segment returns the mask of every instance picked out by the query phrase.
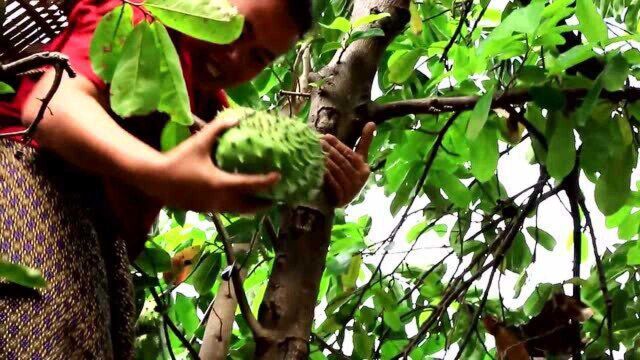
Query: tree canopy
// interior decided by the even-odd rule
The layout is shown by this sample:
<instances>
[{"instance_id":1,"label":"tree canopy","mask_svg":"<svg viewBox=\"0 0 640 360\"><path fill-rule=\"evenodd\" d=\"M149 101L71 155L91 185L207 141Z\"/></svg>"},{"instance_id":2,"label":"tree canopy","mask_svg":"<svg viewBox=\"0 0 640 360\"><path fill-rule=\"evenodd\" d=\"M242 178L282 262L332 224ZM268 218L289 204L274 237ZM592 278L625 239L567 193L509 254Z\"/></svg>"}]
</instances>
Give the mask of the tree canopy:
<instances>
[{"instance_id":1,"label":"tree canopy","mask_svg":"<svg viewBox=\"0 0 640 360\"><path fill-rule=\"evenodd\" d=\"M482 0L316 0L312 8L318 25L292 49L250 82L227 91L234 104L293 115L322 132L331 132L352 146L366 120L379 124L370 155L371 181L355 204L366 204L371 213L388 212L395 220L390 234L371 234L372 217L353 218L322 206L312 210L280 206L253 217L190 213L168 208L154 228L143 254L135 263L136 298L139 310L137 349L139 358L192 358L212 340L232 359L273 358L276 344L293 358L356 359L436 358L493 359L501 357L482 319L494 318L507 325L523 325L539 314L553 294L568 288L595 313L583 325L585 359L607 358L617 351L626 359L639 359L640 283L636 268L640 263L640 187L636 184L640 125L640 2L629 0L517 0L499 3ZM125 4L103 19L95 35L91 53L97 73L111 83L111 106L122 117L158 110L172 118L163 133L162 146L168 150L188 135L192 120L177 55L167 35L166 26L204 40L229 43L239 32L243 20L223 1L182 1L148 0L142 5L156 22L131 25L131 4ZM551 251L565 243L537 224L539 206L559 198L568 205L562 213L570 222L574 273L561 283L531 283L530 269L541 251ZM505 173L499 165L516 148L529 152L528 167L537 174L525 188L506 190L504 181L519 174ZM507 307L500 290L502 274L517 274L514 295L524 305ZM618 239L598 239L591 214L602 214ZM421 251L422 263L406 260L420 248L430 245L435 237L446 239L439 251ZM399 241L409 245L390 272L385 265ZM382 189L391 202L388 210L370 202L370 193ZM220 325L218 340L204 337L208 321ZM596 260L591 271L579 273L586 251ZM526 283L533 291L521 292Z\"/></svg>"}]
</instances>

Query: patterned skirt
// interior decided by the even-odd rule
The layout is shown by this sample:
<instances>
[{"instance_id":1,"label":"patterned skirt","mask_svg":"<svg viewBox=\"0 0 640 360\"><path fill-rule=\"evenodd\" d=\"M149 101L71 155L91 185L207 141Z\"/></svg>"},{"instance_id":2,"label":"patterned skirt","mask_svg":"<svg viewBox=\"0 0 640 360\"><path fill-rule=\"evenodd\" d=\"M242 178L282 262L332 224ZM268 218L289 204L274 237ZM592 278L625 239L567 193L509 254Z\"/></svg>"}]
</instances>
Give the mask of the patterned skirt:
<instances>
[{"instance_id":1,"label":"patterned skirt","mask_svg":"<svg viewBox=\"0 0 640 360\"><path fill-rule=\"evenodd\" d=\"M58 159L20 144L0 139L0 256L7 260L39 270L47 281L46 287L36 290L26 289L0 279L0 359L132 359L133 323L134 310L131 281L125 243L115 235L104 209L100 182L72 170Z\"/></svg>"}]
</instances>

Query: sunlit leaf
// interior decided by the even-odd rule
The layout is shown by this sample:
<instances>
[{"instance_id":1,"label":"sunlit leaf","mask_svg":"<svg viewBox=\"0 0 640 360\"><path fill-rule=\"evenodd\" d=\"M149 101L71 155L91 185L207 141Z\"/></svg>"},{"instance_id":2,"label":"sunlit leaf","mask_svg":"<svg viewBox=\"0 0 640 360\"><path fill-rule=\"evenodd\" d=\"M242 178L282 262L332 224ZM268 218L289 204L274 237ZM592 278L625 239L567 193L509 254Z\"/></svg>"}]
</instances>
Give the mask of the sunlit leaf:
<instances>
[{"instance_id":1,"label":"sunlit leaf","mask_svg":"<svg viewBox=\"0 0 640 360\"><path fill-rule=\"evenodd\" d=\"M9 85L3 82L0 82L0 95L9 94L10 94L14 93L14 89Z\"/></svg>"},{"instance_id":2,"label":"sunlit leaf","mask_svg":"<svg viewBox=\"0 0 640 360\"><path fill-rule=\"evenodd\" d=\"M353 24L353 28L357 28L364 25L370 24L377 21L390 16L390 14L388 13L380 13L376 14L370 14L359 18L353 21L352 26Z\"/></svg>"},{"instance_id":3,"label":"sunlit leaf","mask_svg":"<svg viewBox=\"0 0 640 360\"><path fill-rule=\"evenodd\" d=\"M490 88L478 101L475 106L472 112L466 134L468 139L473 142L478 136L482 130L487 120L492 101L493 99L494 89Z\"/></svg>"},{"instance_id":4,"label":"sunlit leaf","mask_svg":"<svg viewBox=\"0 0 640 360\"><path fill-rule=\"evenodd\" d=\"M226 0L179 0L175 1L169 0L146 0L143 5L159 20L167 26L197 39L219 44L227 44L232 42L240 36L244 23L244 17Z\"/></svg>"},{"instance_id":5,"label":"sunlit leaf","mask_svg":"<svg viewBox=\"0 0 640 360\"><path fill-rule=\"evenodd\" d=\"M603 41L608 38L608 32L607 27L602 17L598 12L597 8L592 0L576 0L576 15L580 23L581 31L589 41L595 43Z\"/></svg>"},{"instance_id":6,"label":"sunlit leaf","mask_svg":"<svg viewBox=\"0 0 640 360\"><path fill-rule=\"evenodd\" d=\"M111 82L123 49L127 37L133 29L133 10L130 5L126 4L117 7L102 17L94 33L91 43L89 53L93 69L97 75L101 77L107 83Z\"/></svg>"},{"instance_id":7,"label":"sunlit leaf","mask_svg":"<svg viewBox=\"0 0 640 360\"><path fill-rule=\"evenodd\" d=\"M497 167L499 154L498 153L497 134L493 126L485 126L476 139L470 144L471 152L471 171L478 180L482 182L485 182L491 179Z\"/></svg>"},{"instance_id":8,"label":"sunlit leaf","mask_svg":"<svg viewBox=\"0 0 640 360\"><path fill-rule=\"evenodd\" d=\"M341 31L341 32L346 33L350 32L352 28L352 26L349 20L343 17L336 17L333 22L327 25L321 23L320 25L325 28L330 29Z\"/></svg>"},{"instance_id":9,"label":"sunlit leaf","mask_svg":"<svg viewBox=\"0 0 640 360\"><path fill-rule=\"evenodd\" d=\"M134 28L127 38L122 51L122 55L114 74L111 87L111 106L118 115L125 117L136 115L146 115L157 109L161 97L160 80L160 66L161 52L156 44L155 36L148 23L142 22Z\"/></svg>"},{"instance_id":10,"label":"sunlit leaf","mask_svg":"<svg viewBox=\"0 0 640 360\"><path fill-rule=\"evenodd\" d=\"M158 106L158 110L166 113L170 116L170 120L182 125L189 125L193 124L193 119L191 112L189 98L179 59L178 54L165 27L157 21L151 25L157 38L161 56L162 78L162 93Z\"/></svg>"},{"instance_id":11,"label":"sunlit leaf","mask_svg":"<svg viewBox=\"0 0 640 360\"><path fill-rule=\"evenodd\" d=\"M17 264L12 263L0 258L0 279L1 279L29 288L42 288L46 286L46 281L40 271Z\"/></svg>"}]
</instances>

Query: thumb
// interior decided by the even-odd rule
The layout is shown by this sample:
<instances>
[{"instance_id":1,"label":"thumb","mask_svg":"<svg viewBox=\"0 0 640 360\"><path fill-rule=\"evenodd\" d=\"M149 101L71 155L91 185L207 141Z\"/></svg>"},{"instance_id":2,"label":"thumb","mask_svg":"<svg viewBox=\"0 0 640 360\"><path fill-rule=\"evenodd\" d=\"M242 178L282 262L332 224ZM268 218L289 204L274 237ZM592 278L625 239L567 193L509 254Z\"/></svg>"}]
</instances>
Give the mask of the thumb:
<instances>
[{"instance_id":1,"label":"thumb","mask_svg":"<svg viewBox=\"0 0 640 360\"><path fill-rule=\"evenodd\" d=\"M355 152L359 154L363 157L364 161L368 161L369 151L370 146L372 142L376 128L375 123L370 122L365 125L363 129L361 138L356 147Z\"/></svg>"},{"instance_id":2,"label":"thumb","mask_svg":"<svg viewBox=\"0 0 640 360\"><path fill-rule=\"evenodd\" d=\"M225 131L237 125L240 120L236 119L227 118L225 119L215 120L208 124L200 131L197 134L204 143L207 148L212 148L218 137L222 135Z\"/></svg>"}]
</instances>

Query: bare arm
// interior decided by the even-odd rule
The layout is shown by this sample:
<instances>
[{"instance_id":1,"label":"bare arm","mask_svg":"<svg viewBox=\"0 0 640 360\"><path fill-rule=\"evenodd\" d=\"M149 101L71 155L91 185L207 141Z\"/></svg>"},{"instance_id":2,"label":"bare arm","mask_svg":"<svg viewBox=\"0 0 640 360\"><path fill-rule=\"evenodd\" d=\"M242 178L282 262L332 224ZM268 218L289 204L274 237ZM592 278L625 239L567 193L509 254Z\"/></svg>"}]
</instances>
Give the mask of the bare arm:
<instances>
[{"instance_id":1,"label":"bare arm","mask_svg":"<svg viewBox=\"0 0 640 360\"><path fill-rule=\"evenodd\" d=\"M73 79L66 77L50 104L50 110L39 125L36 134L36 139L40 145L55 152L71 163L95 174L113 177L133 185L141 185L148 180L150 173L160 168L163 161L163 155L119 127L98 102L98 91L92 83L84 77L79 76ZM23 124L28 125L34 117L41 105L40 99L50 86L54 74L48 71L37 84L23 109Z\"/></svg>"},{"instance_id":2,"label":"bare arm","mask_svg":"<svg viewBox=\"0 0 640 360\"><path fill-rule=\"evenodd\" d=\"M117 125L98 101L98 91L92 83L82 76L73 79L65 78L50 105L51 112L46 115L36 131L36 140L45 148L52 150L71 163L91 173L112 177L129 184L166 204L196 211L227 211L252 212L266 205L251 196L257 191L263 190L278 181L278 174L258 175L238 175L226 173L215 167L209 156L216 137L225 129L236 124L229 122L214 122L172 151L164 155L136 138ZM23 121L26 125L33 119L41 104L40 100L49 88L53 79L53 72L47 72L35 87L23 110Z\"/></svg>"}]
</instances>

